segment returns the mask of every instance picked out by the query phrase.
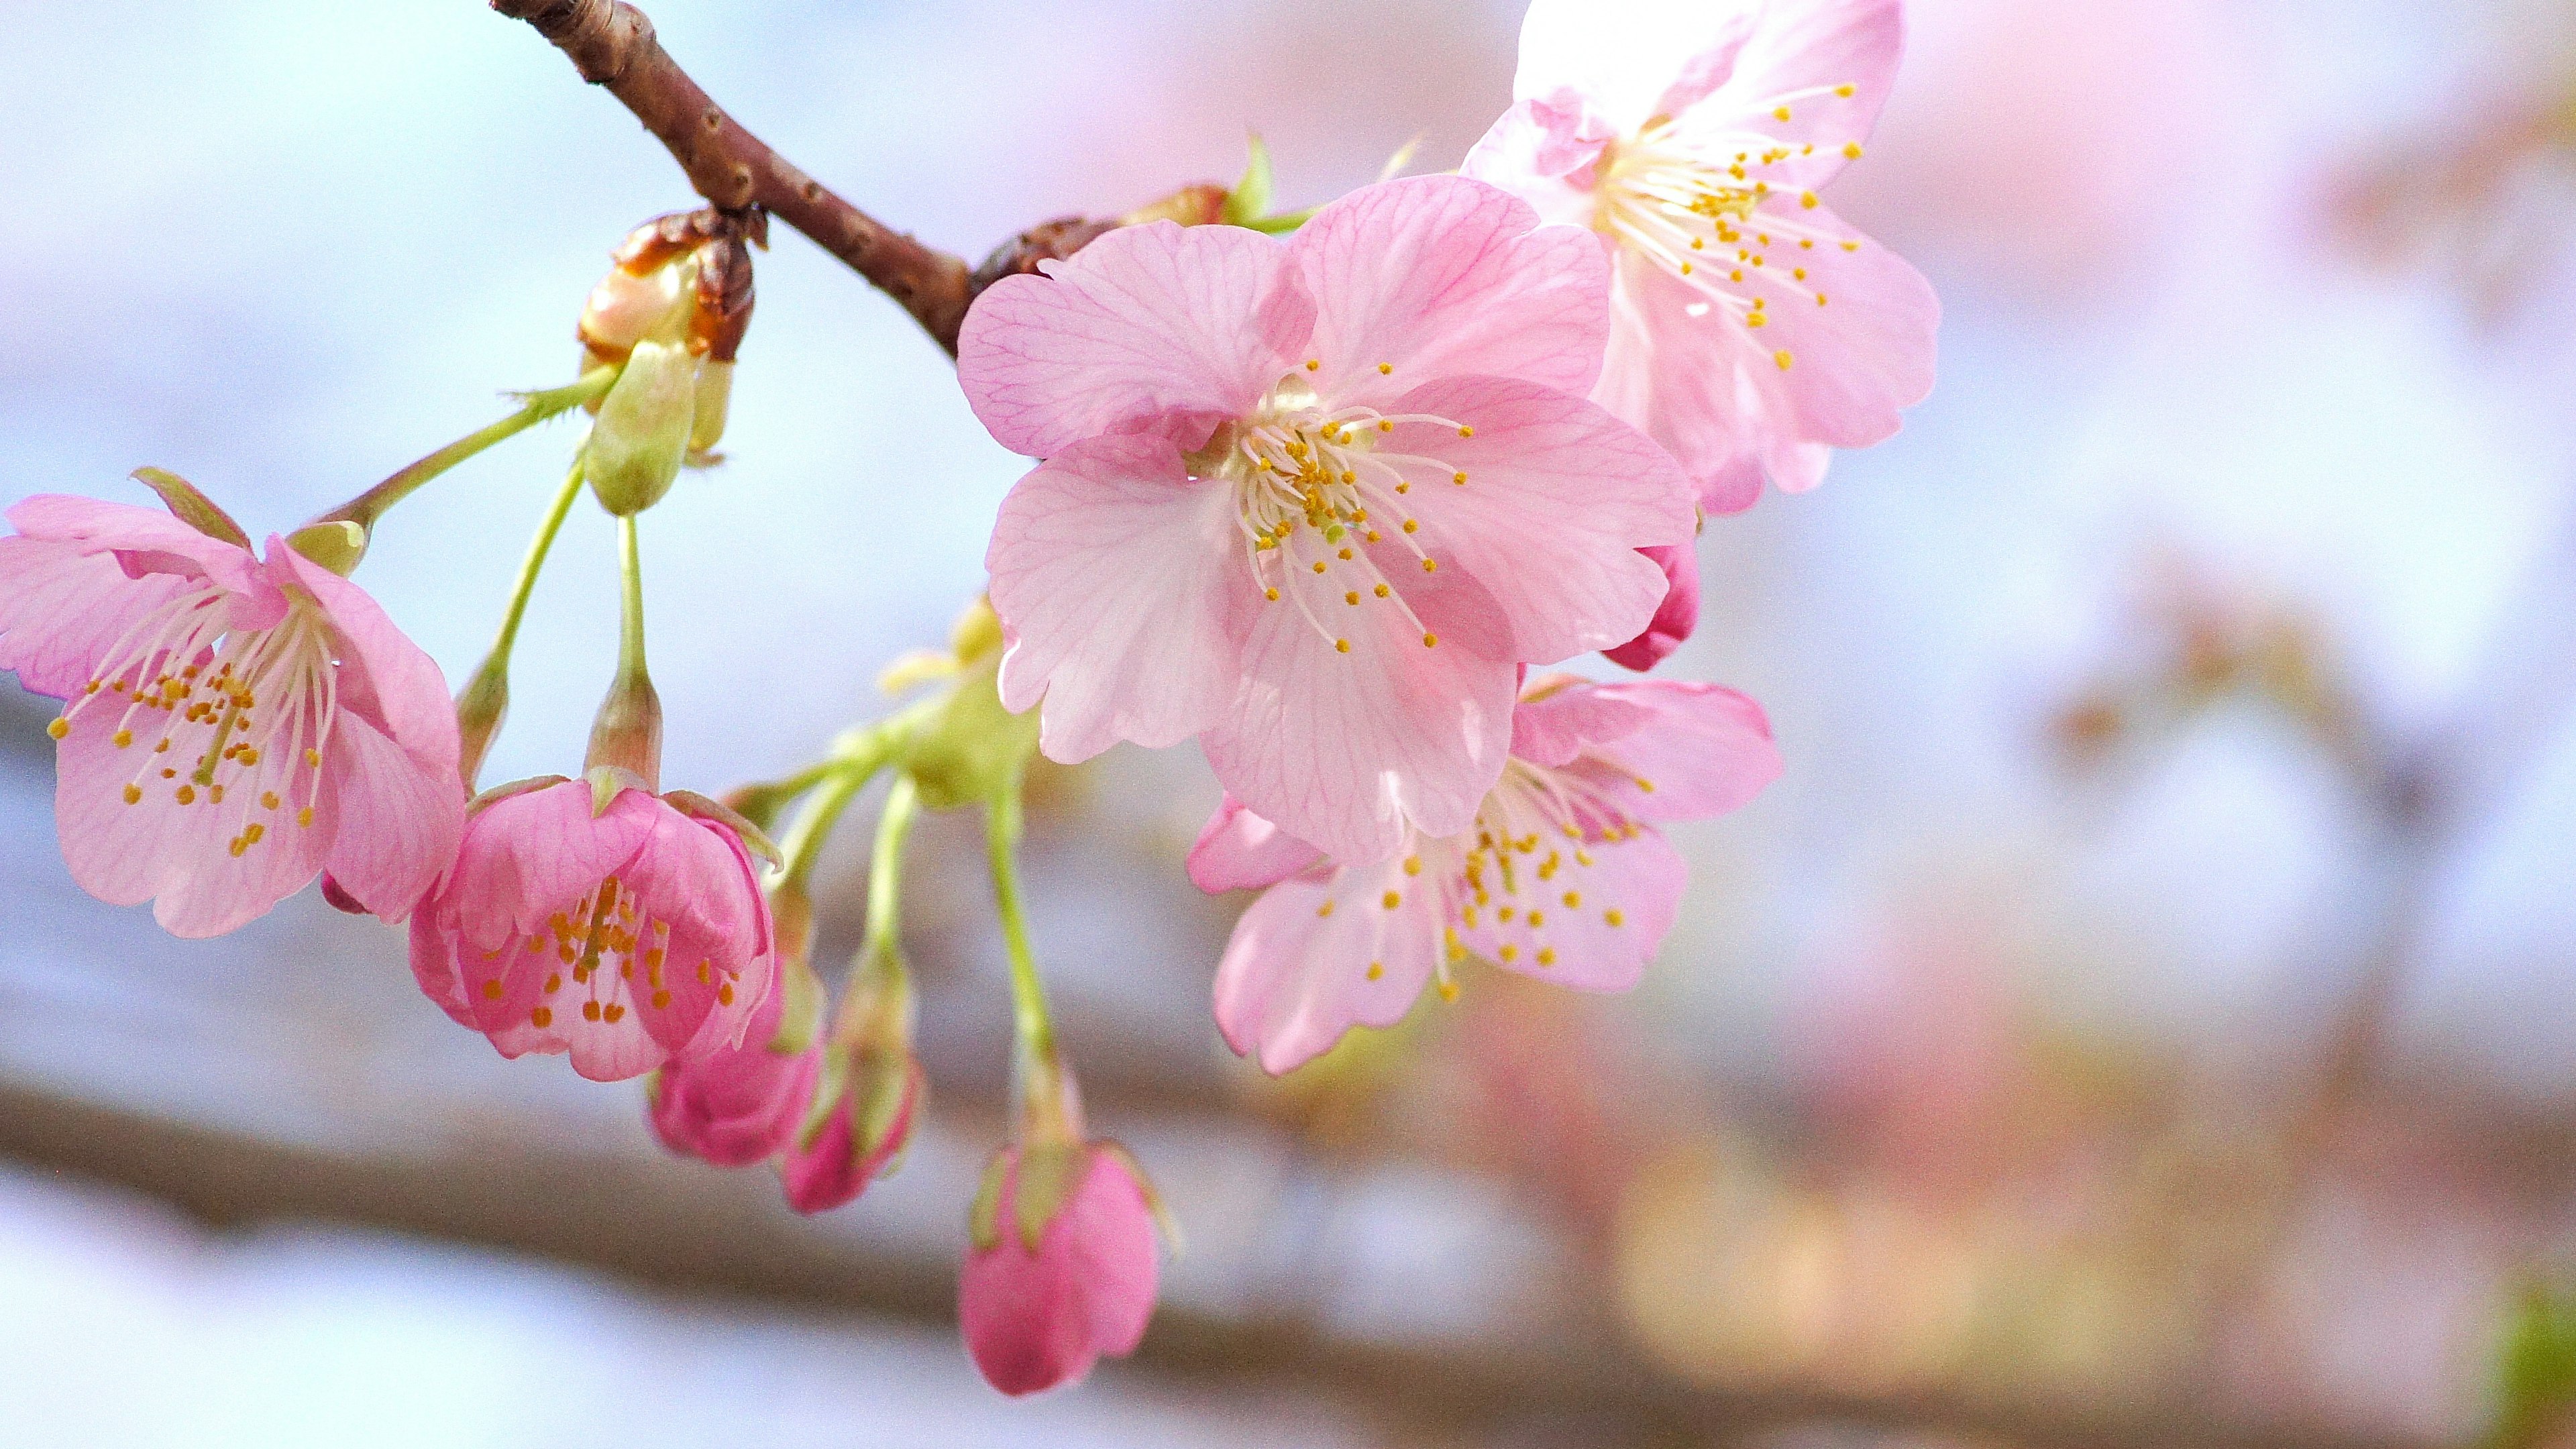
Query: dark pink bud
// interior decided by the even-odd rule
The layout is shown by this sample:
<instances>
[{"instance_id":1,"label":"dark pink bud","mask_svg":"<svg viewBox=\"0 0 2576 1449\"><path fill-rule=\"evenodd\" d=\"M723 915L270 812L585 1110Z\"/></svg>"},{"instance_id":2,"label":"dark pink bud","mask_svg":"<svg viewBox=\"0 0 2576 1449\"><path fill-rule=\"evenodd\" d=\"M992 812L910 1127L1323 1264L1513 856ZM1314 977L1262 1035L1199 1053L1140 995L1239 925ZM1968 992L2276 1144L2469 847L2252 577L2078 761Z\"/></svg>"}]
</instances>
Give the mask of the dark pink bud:
<instances>
[{"instance_id":1,"label":"dark pink bud","mask_svg":"<svg viewBox=\"0 0 2576 1449\"><path fill-rule=\"evenodd\" d=\"M970 1219L970 1246L960 1279L960 1328L971 1357L988 1382L1007 1395L1028 1394L1082 1379L1101 1355L1125 1356L1140 1342L1157 1294L1155 1215L1148 1189L1123 1150L1111 1143L1005 1147L990 1161Z\"/></svg>"}]
</instances>

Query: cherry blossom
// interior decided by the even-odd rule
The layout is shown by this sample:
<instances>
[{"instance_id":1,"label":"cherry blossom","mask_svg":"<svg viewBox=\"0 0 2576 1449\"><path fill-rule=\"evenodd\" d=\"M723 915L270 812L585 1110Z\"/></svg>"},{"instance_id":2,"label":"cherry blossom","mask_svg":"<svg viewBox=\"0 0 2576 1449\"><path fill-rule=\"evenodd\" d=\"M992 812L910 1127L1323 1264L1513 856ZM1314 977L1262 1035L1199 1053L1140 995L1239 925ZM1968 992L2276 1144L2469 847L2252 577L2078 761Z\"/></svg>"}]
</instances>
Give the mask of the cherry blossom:
<instances>
[{"instance_id":1,"label":"cherry blossom","mask_svg":"<svg viewBox=\"0 0 2576 1449\"><path fill-rule=\"evenodd\" d=\"M60 745L56 819L71 877L97 898L124 906L154 900L156 919L179 937L217 936L259 917L327 868L345 896L389 920L402 920L449 862L464 822L457 733L440 670L360 588L271 536L263 558L210 503L198 514L233 537L217 537L160 510L46 494L7 511L16 534L0 539L0 661L28 690L68 702L49 730Z\"/></svg>"},{"instance_id":2,"label":"cherry blossom","mask_svg":"<svg viewBox=\"0 0 2576 1449\"><path fill-rule=\"evenodd\" d=\"M971 1357L987 1381L1006 1394L1024 1395L1083 1379L1100 1356L1125 1356L1140 1342L1156 1298L1158 1277L1154 1214L1148 1189L1122 1148L1097 1142L1002 1149L989 1164L973 1216L971 1245L960 1278L960 1328Z\"/></svg>"},{"instance_id":3,"label":"cherry blossom","mask_svg":"<svg viewBox=\"0 0 2576 1449\"><path fill-rule=\"evenodd\" d=\"M1435 176L1379 184L1324 207L1286 243L1239 227L1156 224L1114 230L1041 275L1003 279L969 313L960 341L960 378L979 416L1006 447L1043 460L1005 499L986 560L1008 643L998 688L1014 712L1042 704L1041 748L1058 761L1081 761L1121 739L1161 747L1195 736L1236 797L1351 860L1388 854L1412 831L1461 831L1502 769L1518 668L1621 644L1645 628L1666 593L1663 572L1638 548L1686 544L1693 528L1690 484L1655 443L1580 396L1595 384L1608 317L1607 257L1584 231L1540 225L1529 205L1480 182Z\"/></svg>"},{"instance_id":4,"label":"cherry blossom","mask_svg":"<svg viewBox=\"0 0 2576 1449\"><path fill-rule=\"evenodd\" d=\"M1612 257L1611 335L1594 399L1663 442L1696 480L1707 512L1734 513L1756 502L1765 476L1786 491L1820 483L1834 448L1877 444L1898 430L1900 410L1925 398L1932 384L1938 301L1919 273L1838 217L1817 194L1846 163L1859 158L1894 78L1904 34L1900 0L1751 0L1690 4L1672 0L1534 0L1523 25L1514 105L1473 149L1461 170L1527 198L1546 218L1590 227Z\"/></svg>"},{"instance_id":5,"label":"cherry blossom","mask_svg":"<svg viewBox=\"0 0 2576 1449\"><path fill-rule=\"evenodd\" d=\"M1276 1075L1318 1056L1354 1025L1388 1026L1402 1017L1429 983L1453 991L1452 968L1471 957L1581 990L1613 992L1631 988L1674 920L1687 875L1683 861L1650 823L1705 818L1740 808L1781 770L1765 714L1747 697L1716 685L1654 680L1602 686L1549 676L1533 679L1515 716L1511 760L1467 831L1444 839L1417 833L1396 858L1345 866L1229 798L1191 851L1190 875L1205 890L1265 888L1240 919L1215 977L1216 1019L1228 1043Z\"/></svg>"}]
</instances>

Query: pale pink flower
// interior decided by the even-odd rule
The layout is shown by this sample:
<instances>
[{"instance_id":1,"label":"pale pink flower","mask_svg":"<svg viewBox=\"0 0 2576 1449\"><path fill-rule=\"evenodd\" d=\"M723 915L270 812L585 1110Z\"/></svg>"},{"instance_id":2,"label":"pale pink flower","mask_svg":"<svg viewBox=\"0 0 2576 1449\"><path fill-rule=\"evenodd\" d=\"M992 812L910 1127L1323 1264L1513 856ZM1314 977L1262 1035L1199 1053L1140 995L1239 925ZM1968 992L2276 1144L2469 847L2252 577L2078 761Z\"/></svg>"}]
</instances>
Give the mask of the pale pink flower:
<instances>
[{"instance_id":1,"label":"pale pink flower","mask_svg":"<svg viewBox=\"0 0 2576 1449\"><path fill-rule=\"evenodd\" d=\"M515 793L498 791L469 818L455 865L412 918L411 961L418 983L452 1018L487 1035L503 1055L568 1052L575 1071L594 1080L618 1080L741 1044L753 1014L774 987L775 965L772 919L742 837L730 823L691 813L641 788L620 788L602 810L587 779L530 783Z\"/></svg>"},{"instance_id":2,"label":"pale pink flower","mask_svg":"<svg viewBox=\"0 0 2576 1449\"><path fill-rule=\"evenodd\" d=\"M123 906L154 899L156 919L183 938L219 935L258 917L328 868L346 894L388 920L401 920L451 859L464 821L456 726L440 670L361 589L271 537L264 557L153 509L45 494L7 510L16 534L0 539L0 661L29 690L69 701L50 731L60 741L57 822L70 875L95 897Z\"/></svg>"},{"instance_id":3,"label":"pale pink flower","mask_svg":"<svg viewBox=\"0 0 2576 1449\"><path fill-rule=\"evenodd\" d=\"M1125 1356L1141 1341L1157 1294L1158 1268L1154 1215L1148 1192L1123 1151L1102 1142L1039 1148L1007 1147L988 1165L974 1236L960 1278L960 1327L971 1357L987 1381L1005 1394L1022 1395L1081 1380L1101 1356ZM1042 1224L1025 1224L1021 1215L1024 1179L1039 1153L1054 1154L1050 1169L1071 1175Z\"/></svg>"},{"instance_id":4,"label":"pale pink flower","mask_svg":"<svg viewBox=\"0 0 2576 1449\"><path fill-rule=\"evenodd\" d=\"M1540 226L1528 205L1477 181L1432 176L1370 186L1324 208L1287 242L1235 227L1156 224L1114 230L1040 276L1005 278L978 300L960 335L960 377L979 416L1006 447L1044 459L1005 499L989 551L990 596L1010 639L998 685L1015 712L1043 703L1041 746L1052 759L1077 762L1122 739L1159 747L1195 736L1233 793L1307 838L1357 860L1385 854L1411 830L1462 830L1502 767L1516 667L1615 646L1644 628L1666 591L1661 570L1635 550L1690 539L1691 489L1660 447L1581 397L1595 382L1607 319L1606 258L1585 232Z\"/></svg>"},{"instance_id":5,"label":"pale pink flower","mask_svg":"<svg viewBox=\"0 0 2576 1449\"><path fill-rule=\"evenodd\" d=\"M1687 874L1682 859L1648 822L1706 818L1739 808L1777 776L1782 765L1761 708L1736 691L1706 684L1655 680L1598 686L1558 678L1535 680L1515 716L1511 761L1467 832L1445 839L1418 834L1398 857L1375 865L1342 866L1229 798L1202 834L1188 861L1192 879L1207 891L1267 887L1240 919L1215 978L1216 1017L1228 1043L1276 1075L1320 1055L1354 1025L1387 1026L1400 1019L1435 977L1449 990L1451 967L1473 955L1524 975L1594 992L1632 988L1675 918Z\"/></svg>"},{"instance_id":6,"label":"pale pink flower","mask_svg":"<svg viewBox=\"0 0 2576 1449\"><path fill-rule=\"evenodd\" d=\"M1461 170L1527 197L1547 219L1591 227L1614 257L1611 338L1594 399L1656 437L1695 478L1706 511L1738 512L1758 499L1764 474L1785 491L1821 482L1833 448L1868 446L1889 437L1932 386L1937 300L1918 272L1837 217L1816 194L1848 161L1858 158L1893 82L1903 38L1901 0L1534 0L1523 25L1514 105L1469 154Z\"/></svg>"}]
</instances>

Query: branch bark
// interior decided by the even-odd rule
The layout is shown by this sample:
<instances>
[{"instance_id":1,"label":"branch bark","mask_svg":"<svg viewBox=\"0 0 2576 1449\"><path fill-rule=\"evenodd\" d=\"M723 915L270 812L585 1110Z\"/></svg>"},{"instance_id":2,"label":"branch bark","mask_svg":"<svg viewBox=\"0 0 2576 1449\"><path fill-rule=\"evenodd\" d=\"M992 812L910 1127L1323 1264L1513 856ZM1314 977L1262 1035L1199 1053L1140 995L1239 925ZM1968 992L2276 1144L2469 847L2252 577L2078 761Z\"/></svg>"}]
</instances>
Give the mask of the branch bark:
<instances>
[{"instance_id":1,"label":"branch bark","mask_svg":"<svg viewBox=\"0 0 2576 1449\"><path fill-rule=\"evenodd\" d=\"M568 56L583 79L614 94L668 149L700 196L727 213L764 209L820 245L900 304L942 348L954 356L960 324L972 298L966 262L889 229L792 165L718 106L662 47L648 16L624 0L490 0L491 9L527 23Z\"/></svg>"}]
</instances>

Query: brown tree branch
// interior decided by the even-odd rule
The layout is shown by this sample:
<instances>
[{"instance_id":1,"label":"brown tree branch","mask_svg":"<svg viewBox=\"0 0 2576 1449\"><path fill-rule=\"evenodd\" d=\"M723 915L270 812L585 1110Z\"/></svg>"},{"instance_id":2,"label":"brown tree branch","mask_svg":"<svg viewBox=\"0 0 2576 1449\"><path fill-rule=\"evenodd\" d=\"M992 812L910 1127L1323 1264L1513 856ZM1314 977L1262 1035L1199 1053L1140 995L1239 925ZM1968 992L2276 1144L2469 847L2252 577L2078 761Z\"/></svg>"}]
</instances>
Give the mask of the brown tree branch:
<instances>
[{"instance_id":1,"label":"brown tree branch","mask_svg":"<svg viewBox=\"0 0 2576 1449\"><path fill-rule=\"evenodd\" d=\"M718 106L661 47L648 16L624 0L490 0L492 10L528 23L569 57L585 81L606 87L666 146L702 198L733 214L759 207L797 229L899 303L952 356L971 295L966 262L890 230L792 165Z\"/></svg>"}]
</instances>

